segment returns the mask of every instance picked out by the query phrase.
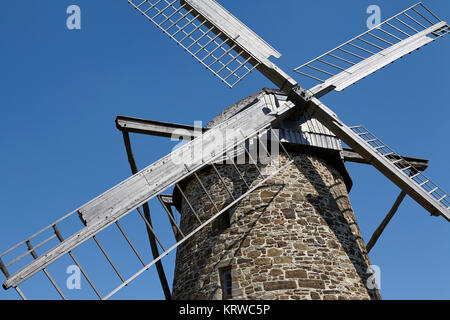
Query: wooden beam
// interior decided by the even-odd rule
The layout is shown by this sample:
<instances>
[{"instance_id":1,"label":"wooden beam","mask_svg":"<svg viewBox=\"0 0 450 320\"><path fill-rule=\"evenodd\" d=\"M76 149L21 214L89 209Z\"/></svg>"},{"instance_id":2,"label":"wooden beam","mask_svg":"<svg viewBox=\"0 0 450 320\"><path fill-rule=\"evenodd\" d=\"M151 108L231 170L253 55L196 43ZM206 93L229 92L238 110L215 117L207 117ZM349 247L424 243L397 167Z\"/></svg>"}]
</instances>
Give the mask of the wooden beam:
<instances>
[{"instance_id":1,"label":"wooden beam","mask_svg":"<svg viewBox=\"0 0 450 320\"><path fill-rule=\"evenodd\" d=\"M435 216L441 216L450 222L450 213L448 205L441 202L433 196L434 195L422 186L425 184L420 184L406 175L405 172L400 169L387 158L382 155L357 134L354 130L343 123L329 108L316 98L312 97L308 103L306 109L312 116L317 118L345 143L350 147L356 151L366 159L379 171L428 211Z\"/></svg>"},{"instance_id":2,"label":"wooden beam","mask_svg":"<svg viewBox=\"0 0 450 320\"><path fill-rule=\"evenodd\" d=\"M14 274L2 285L5 289L16 287L55 261L73 250L129 213L199 170L216 161L239 145L271 126L275 126L295 111L295 105L289 101L283 102L279 105L268 105L264 99L259 99L255 104L205 133L201 137L181 146L162 158L74 211L79 213L86 226L30 263ZM180 243L160 255L159 259L166 255ZM278 110L280 114L275 114L267 110ZM223 145L218 146L216 141L223 141ZM148 265L153 265L157 260Z\"/></svg>"},{"instance_id":3,"label":"wooden beam","mask_svg":"<svg viewBox=\"0 0 450 320\"><path fill-rule=\"evenodd\" d=\"M368 161L355 151L351 149L347 148L343 149L344 160L350 162L365 164L370 164L369 161ZM429 164L429 160L425 159L409 157L405 156L399 156L404 159L411 164L418 170L420 171L424 171L428 168Z\"/></svg>"},{"instance_id":4,"label":"wooden beam","mask_svg":"<svg viewBox=\"0 0 450 320\"><path fill-rule=\"evenodd\" d=\"M391 209L388 214L374 233L366 246L367 252L369 253L374 246L381 235L395 214L397 212L400 205L406 196L406 192L402 191L396 200L392 208Z\"/></svg>"},{"instance_id":5,"label":"wooden beam","mask_svg":"<svg viewBox=\"0 0 450 320\"><path fill-rule=\"evenodd\" d=\"M1 270L7 279L8 277L9 279L10 275L6 267L1 258L1 255L0 257L0 270Z\"/></svg>"},{"instance_id":6,"label":"wooden beam","mask_svg":"<svg viewBox=\"0 0 450 320\"><path fill-rule=\"evenodd\" d=\"M187 140L192 140L208 130L207 128L201 128L183 124L170 123L123 116L118 116L116 119L116 125L119 130L123 132L129 132L148 135L171 138L176 134L181 134L180 138ZM347 148L343 149L344 160L348 162L352 162L364 164L371 164L354 150ZM413 165L418 171L425 171L428 167L429 160L404 156L401 157Z\"/></svg>"},{"instance_id":7,"label":"wooden beam","mask_svg":"<svg viewBox=\"0 0 450 320\"><path fill-rule=\"evenodd\" d=\"M138 169L135 160L132 150L131 144L128 132L123 131L123 137L128 159L133 176L138 173ZM171 300L171 295L170 288L168 284L164 269L161 261L157 261L155 264L160 281L166 300ZM160 256L159 250L153 234L147 225L147 232L148 236L153 257L155 259ZM152 224L148 202L145 202L142 206L144 213L145 218L152 227Z\"/></svg>"},{"instance_id":8,"label":"wooden beam","mask_svg":"<svg viewBox=\"0 0 450 320\"><path fill-rule=\"evenodd\" d=\"M125 132L129 132L157 136L161 137L172 138L175 133L182 136L180 137L187 140L191 140L203 134L207 130L204 128L200 128L192 126L187 125L164 122L129 117L121 116L116 117L116 126L120 131Z\"/></svg>"},{"instance_id":9,"label":"wooden beam","mask_svg":"<svg viewBox=\"0 0 450 320\"><path fill-rule=\"evenodd\" d=\"M348 87L391 63L420 48L436 40L429 36L429 35L446 26L447 22L439 22L432 26L393 45L371 56L342 72L330 78L324 82L314 87L309 90L317 99L332 90L341 91ZM331 52L342 47L342 46L332 50ZM351 41L346 43L351 43Z\"/></svg>"},{"instance_id":10,"label":"wooden beam","mask_svg":"<svg viewBox=\"0 0 450 320\"><path fill-rule=\"evenodd\" d=\"M197 16L199 13L207 22L206 27L215 26L213 32L223 40L231 39L230 47L236 46L235 51L238 52L245 51L244 57L248 56L255 58L249 61L258 62L257 69L280 89L288 92L294 87L298 86L298 83L286 73L269 60L270 57L280 58L282 54L269 45L252 30L214 0L182 0L181 4L185 5L186 10L193 9L192 15Z\"/></svg>"},{"instance_id":11,"label":"wooden beam","mask_svg":"<svg viewBox=\"0 0 450 320\"><path fill-rule=\"evenodd\" d=\"M158 195L157 197L168 216L170 221L174 236L176 240L177 241L181 240L184 236L181 230L178 226L175 220L175 217L173 212L172 207L174 207L173 196L171 195Z\"/></svg>"}]
</instances>

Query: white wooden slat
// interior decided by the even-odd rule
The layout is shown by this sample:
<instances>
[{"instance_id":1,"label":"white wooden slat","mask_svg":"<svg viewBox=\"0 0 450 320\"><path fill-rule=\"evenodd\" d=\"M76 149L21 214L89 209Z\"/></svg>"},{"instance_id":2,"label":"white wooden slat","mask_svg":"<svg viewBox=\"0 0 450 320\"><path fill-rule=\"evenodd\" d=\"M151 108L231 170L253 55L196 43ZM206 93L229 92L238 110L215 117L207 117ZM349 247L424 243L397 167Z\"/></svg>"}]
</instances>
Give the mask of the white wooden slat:
<instances>
[{"instance_id":1,"label":"white wooden slat","mask_svg":"<svg viewBox=\"0 0 450 320\"><path fill-rule=\"evenodd\" d=\"M204 132L203 128L179 124L148 120L128 117L118 116L116 119L116 125L118 129L122 131L138 133L164 137L172 138L175 133L182 134L182 138L190 140L199 136Z\"/></svg>"},{"instance_id":2,"label":"white wooden slat","mask_svg":"<svg viewBox=\"0 0 450 320\"><path fill-rule=\"evenodd\" d=\"M240 81L254 69L258 70L277 86L281 89L289 92L294 87L298 85L296 81L269 60L270 57L280 58L281 54L269 45L254 32L214 0L181 0L181 5L189 12L192 17L191 24L194 26L202 23L214 36L212 40L219 38L224 41L218 41L218 45L226 50L222 45L226 41L226 48L231 47L233 51L246 60L244 64L246 72L242 75L235 74L238 71L227 68L229 75L224 77L208 64L204 62L204 58L197 56L198 53L208 49L204 47L196 52L191 52L190 45L186 46L182 43L179 40L152 17L140 8L138 1L130 0L128 1L136 9L153 22L194 57L223 81L232 87ZM226 67L227 62L216 58L215 59L222 67ZM178 1L172 1L169 6L173 6ZM232 80L227 77L232 76L237 79ZM209 51L208 56L214 58ZM253 68L246 67L249 63ZM184 27L180 27L180 32ZM195 43L197 40L191 39ZM150 8L156 8L151 5Z\"/></svg>"},{"instance_id":3,"label":"white wooden slat","mask_svg":"<svg viewBox=\"0 0 450 320\"><path fill-rule=\"evenodd\" d=\"M382 155L377 152L371 147L361 138L333 114L331 110L316 98L314 96L307 105L308 112L314 117L316 117L338 136L342 140L349 146L363 157L390 180L404 191L433 215L440 215L450 222L450 214L447 208L445 208L429 194L422 189L418 184L414 182L393 164Z\"/></svg>"},{"instance_id":4,"label":"white wooden slat","mask_svg":"<svg viewBox=\"0 0 450 320\"><path fill-rule=\"evenodd\" d=\"M216 26L231 39L237 43L242 48L259 60L261 62L263 62L272 56L276 58L280 58L281 54L267 43L254 32L230 13L230 12L213 0L182 0L182 3L186 3L198 12L211 23Z\"/></svg>"},{"instance_id":5,"label":"white wooden slat","mask_svg":"<svg viewBox=\"0 0 450 320\"><path fill-rule=\"evenodd\" d=\"M14 274L4 284L4 288L15 287L47 266L94 236L125 215L189 175L183 163L175 164L170 160L174 154L170 154L91 201L80 209L83 217L87 221L88 225ZM215 150L214 142L218 140L216 135L221 135L223 131L227 132L225 151L259 131L278 122L280 117L276 114L266 112L267 107L264 100L260 99L256 104L210 130L200 137L174 151L177 154L185 152L190 155L193 146L199 143L203 143L203 160L200 155L194 153L193 161L190 170L197 170L218 158L222 155L214 155L208 151ZM285 114L295 107L292 102L287 102L280 106L279 114Z\"/></svg>"},{"instance_id":6,"label":"white wooden slat","mask_svg":"<svg viewBox=\"0 0 450 320\"><path fill-rule=\"evenodd\" d=\"M360 62L335 76L330 78L323 83L316 86L310 89L310 90L314 96L319 97L324 93L329 92L331 88L337 91L341 91L360 80L402 57L435 40L427 35L429 35L448 24L445 22L440 22L427 29L420 32L392 46L387 48Z\"/></svg>"},{"instance_id":7,"label":"white wooden slat","mask_svg":"<svg viewBox=\"0 0 450 320\"><path fill-rule=\"evenodd\" d=\"M280 172L284 170L290 166L294 162L291 158L286 164L275 170L268 175L263 177L263 178L259 183L254 186L252 186L244 193L240 197L236 199L199 226L190 233L175 244L151 262L145 266L116 288L103 298L104 300L108 300L119 291L133 281L152 266L178 247L190 239L194 235L199 231L216 219L225 212L231 208L237 203L259 188L266 183Z\"/></svg>"},{"instance_id":8,"label":"white wooden slat","mask_svg":"<svg viewBox=\"0 0 450 320\"><path fill-rule=\"evenodd\" d=\"M119 210L126 209L126 206L132 206L136 203L141 201L150 195L151 189L143 174L137 174L137 175L128 180L124 183L113 189L108 193L101 196L94 201L82 207L78 210L85 224L88 226L98 223L112 215ZM133 201L124 203L123 194L125 192L132 194L134 198Z\"/></svg>"}]
</instances>

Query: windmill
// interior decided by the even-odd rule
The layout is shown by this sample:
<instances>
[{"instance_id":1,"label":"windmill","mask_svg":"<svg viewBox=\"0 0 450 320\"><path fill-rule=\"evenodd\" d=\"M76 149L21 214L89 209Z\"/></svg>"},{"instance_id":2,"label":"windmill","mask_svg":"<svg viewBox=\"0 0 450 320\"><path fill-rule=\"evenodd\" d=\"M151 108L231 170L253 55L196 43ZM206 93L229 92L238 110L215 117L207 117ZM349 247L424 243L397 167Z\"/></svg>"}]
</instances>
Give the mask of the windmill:
<instances>
[{"instance_id":1,"label":"windmill","mask_svg":"<svg viewBox=\"0 0 450 320\"><path fill-rule=\"evenodd\" d=\"M208 128L184 128L194 139L160 160L140 171L134 166L127 134L133 132L156 134L166 136L179 126L123 117L117 118L117 125L123 132L134 175L113 188L0 255L0 267L7 279L2 287L15 289L23 299L25 294L18 288L21 284L42 271L62 298L67 298L48 270L60 258L69 257L79 268L97 296L102 299L109 299L155 264L167 296L160 261L170 253L180 248L186 253L198 235L205 236L205 230L249 198L268 184L277 185L277 175L291 168L298 160L286 146L291 142L286 133L286 125L293 122L302 124L299 132L307 132L304 128L311 125L310 138L300 144L310 144L313 136L327 136L322 142L314 142L312 146L336 151L341 157L371 164L403 191L392 211L374 236L372 245L406 194L411 197L433 215L450 220L448 195L421 172L426 161L400 156L363 127L348 127L318 99L332 90L340 91L411 52L442 37L450 32L450 27L420 2L372 29L295 69L298 74L320 82L306 91L296 81L270 61L270 56L278 59L281 55L214 0L186 0L182 1L152 0L128 0L133 7L167 34L196 59L232 88L255 69L277 86L277 90L264 90L239 103ZM73 252L89 241L94 241L120 280L120 284L105 295L99 291ZM99 234L113 227L117 228L142 266L129 277L124 277L99 239ZM154 258L146 262L121 225L122 220L136 209L146 225ZM163 245L144 205L152 198L158 198L167 214L176 240L171 247ZM267 290L295 290L302 282L307 287L322 286L323 282L305 278L302 270L282 270L286 276L289 271L295 281L267 281ZM69 220L79 217L83 224L79 229L63 235L60 226ZM223 295L233 295L233 290L229 291L230 273L225 272L229 265L224 265L221 277ZM277 250L271 250L269 261L289 264ZM227 175L228 168L235 168L234 176L245 188L233 188L236 182ZM241 156L252 169L242 170L234 160ZM178 224L172 210L173 205L183 212L181 224ZM277 156L260 167L261 158L274 152L278 150ZM213 175L216 182L213 187L222 188L213 195L205 180L211 181ZM24 262L26 258L35 259L11 273L11 267ZM227 201L218 203L216 193L228 194ZM335 142L340 139L352 149L344 150ZM8 262L2 261L17 250L23 250ZM259 153L255 155L250 146L256 140ZM287 216L295 215L292 208L282 208ZM195 254L182 258L195 262ZM317 199L306 199L311 203L322 201ZM164 194L173 191L174 198ZM53 240L60 243L48 247ZM188 194L193 189L197 195Z\"/></svg>"}]
</instances>

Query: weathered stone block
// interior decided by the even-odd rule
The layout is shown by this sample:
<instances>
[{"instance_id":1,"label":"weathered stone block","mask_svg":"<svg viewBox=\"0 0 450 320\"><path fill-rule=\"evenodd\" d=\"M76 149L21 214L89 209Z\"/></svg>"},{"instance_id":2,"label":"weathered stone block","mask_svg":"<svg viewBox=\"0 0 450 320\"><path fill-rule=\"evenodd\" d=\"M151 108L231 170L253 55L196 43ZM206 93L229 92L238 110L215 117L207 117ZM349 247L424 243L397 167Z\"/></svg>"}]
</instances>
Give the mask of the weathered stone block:
<instances>
[{"instance_id":1,"label":"weathered stone block","mask_svg":"<svg viewBox=\"0 0 450 320\"><path fill-rule=\"evenodd\" d=\"M271 248L267 250L267 256L272 257L277 257L282 255L283 254L283 250L274 248Z\"/></svg>"},{"instance_id":2,"label":"weathered stone block","mask_svg":"<svg viewBox=\"0 0 450 320\"><path fill-rule=\"evenodd\" d=\"M298 280L298 283L299 287L304 288L325 289L325 285L324 281L320 280L316 280L300 279L302 280Z\"/></svg>"},{"instance_id":3,"label":"weathered stone block","mask_svg":"<svg viewBox=\"0 0 450 320\"><path fill-rule=\"evenodd\" d=\"M308 250L308 246L305 244L296 242L295 244L294 242L294 248L297 250L302 251L306 251Z\"/></svg>"},{"instance_id":4,"label":"weathered stone block","mask_svg":"<svg viewBox=\"0 0 450 320\"><path fill-rule=\"evenodd\" d=\"M285 274L286 278L307 278L307 272L304 270L286 270Z\"/></svg>"},{"instance_id":5,"label":"weathered stone block","mask_svg":"<svg viewBox=\"0 0 450 320\"><path fill-rule=\"evenodd\" d=\"M283 274L284 272L283 270L279 269L271 269L269 273L270 275L274 276L278 276Z\"/></svg>"},{"instance_id":6,"label":"weathered stone block","mask_svg":"<svg viewBox=\"0 0 450 320\"><path fill-rule=\"evenodd\" d=\"M297 287L297 285L295 281L275 281L271 282L266 282L263 284L264 288L264 290L270 291L279 290L292 289L296 289Z\"/></svg>"},{"instance_id":7,"label":"weathered stone block","mask_svg":"<svg viewBox=\"0 0 450 320\"><path fill-rule=\"evenodd\" d=\"M296 214L294 209L289 208L287 209L283 209L282 212L285 218L288 219L294 219L296 218Z\"/></svg>"},{"instance_id":8,"label":"weathered stone block","mask_svg":"<svg viewBox=\"0 0 450 320\"><path fill-rule=\"evenodd\" d=\"M274 259L274 263L277 264L291 264L293 260L293 258L291 257L275 257Z\"/></svg>"},{"instance_id":9,"label":"weathered stone block","mask_svg":"<svg viewBox=\"0 0 450 320\"><path fill-rule=\"evenodd\" d=\"M252 251L248 253L247 252L247 257L252 258L256 258L260 256L262 254L260 253L262 252L258 251L254 250L256 251Z\"/></svg>"},{"instance_id":10,"label":"weathered stone block","mask_svg":"<svg viewBox=\"0 0 450 320\"><path fill-rule=\"evenodd\" d=\"M254 261L256 265L270 265L272 261L271 260L270 258L264 257L262 258L258 258L254 260Z\"/></svg>"}]
</instances>

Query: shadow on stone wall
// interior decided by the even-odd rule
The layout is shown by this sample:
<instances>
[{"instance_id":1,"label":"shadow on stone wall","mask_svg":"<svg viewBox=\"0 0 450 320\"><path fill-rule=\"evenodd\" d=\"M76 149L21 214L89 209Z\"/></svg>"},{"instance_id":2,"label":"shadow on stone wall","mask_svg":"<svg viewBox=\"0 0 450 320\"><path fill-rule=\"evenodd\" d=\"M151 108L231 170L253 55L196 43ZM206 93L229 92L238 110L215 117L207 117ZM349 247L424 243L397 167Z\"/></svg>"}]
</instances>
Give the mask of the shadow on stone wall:
<instances>
[{"instance_id":1,"label":"shadow on stone wall","mask_svg":"<svg viewBox=\"0 0 450 320\"><path fill-rule=\"evenodd\" d=\"M330 190L335 186L342 184L342 181L328 187L309 158L305 157L303 158L311 164L307 166L307 172L296 160L294 163L299 171L306 177L314 188L319 194L321 199L311 194L306 197L309 203L313 206L326 222L335 235L350 260L354 266L363 284L367 284L372 274L367 272L370 266L366 263L369 259L366 253L361 251L361 246L365 249L364 240L360 237L355 237L352 227L357 229L359 234L359 228L356 222L353 211L346 195L342 195L334 196ZM381 299L381 295L377 289L370 289L365 286L369 296L373 299ZM323 205L325 196L330 203L328 205L335 208L334 213L329 213L327 209ZM342 180L340 176L334 170L330 170L336 180ZM346 203L339 205L342 199ZM346 218L346 214L351 217ZM347 208L342 208L343 205Z\"/></svg>"},{"instance_id":2,"label":"shadow on stone wall","mask_svg":"<svg viewBox=\"0 0 450 320\"><path fill-rule=\"evenodd\" d=\"M257 189L269 189L273 194L263 205L243 210L239 217L235 213L237 207L241 207L243 202L250 201L249 196L242 200L222 215L228 214L232 222L226 230L222 230L217 218L203 233L196 236L200 239L208 239L208 248L215 248L218 243L224 241L220 237L222 233L233 234L233 227L247 218L252 223L240 225L245 231L239 230L239 237L227 243L224 249L218 256L218 260L211 265L208 258L213 253L212 249L202 252L197 252L192 255L186 253L191 250L183 244L177 251L177 262L180 257L185 261L189 261L191 267L188 275L189 291L193 294L188 298L186 292L177 292L183 299L211 299L218 298L218 290L220 290L220 282L211 278L207 288L203 288L203 282L197 281L202 275L207 274L210 267L216 270L236 262L240 264L251 263L240 256L243 247L248 246L248 237L254 230L257 224L263 220L267 210L287 185L277 183L276 177ZM299 172L303 174L320 196L307 195L306 199L324 220L339 242L357 272L362 284L366 284L371 274L367 273L369 260L366 254L360 248L365 248L363 239L354 235L360 233L347 194L333 194L333 188L344 183L339 173L328 166L335 181L340 181L332 185L327 185L308 157L300 154L302 161L308 161L302 165L300 160L296 156L294 164ZM223 165L218 168L220 174L230 179L233 186L232 197L227 194L221 208L225 207L234 202L233 198L237 198L248 191L248 187L243 183L238 174L230 174L229 170L230 166ZM245 167L239 166L243 173L244 178L248 186L254 184L259 177L259 173L252 164ZM205 185L221 184L219 181L208 181L214 174L210 168L203 171L199 176ZM365 286L368 295L373 299L381 299L378 290L369 289ZM195 222L191 214L185 217L185 226L192 228ZM209 201L195 196L196 210L200 208L200 204ZM204 218L212 217L215 213L211 205L205 214ZM174 284L178 275L182 278L187 275L175 274ZM180 252L184 252L182 257L178 256ZM261 164L260 171L265 168ZM346 187L337 189L346 190ZM186 209L186 204L181 206ZM187 211L183 209L185 216Z\"/></svg>"},{"instance_id":3,"label":"shadow on stone wall","mask_svg":"<svg viewBox=\"0 0 450 320\"><path fill-rule=\"evenodd\" d=\"M248 237L252 232L257 224L264 215L272 203L285 186L282 184L273 184L269 185L264 185L256 189L255 191L266 189L273 190L274 187L279 189L271 199L263 205L256 207L251 210L247 211L236 219L233 220L233 224L238 223L251 215L253 221L250 225L246 225L246 231L240 234L240 237L228 245L220 256L219 261L213 265L214 269L219 269L221 265L228 264L229 260L236 260L237 263L248 263L252 261L249 259L239 258L242 247L246 242ZM210 236L218 240L217 233L217 229L213 228L210 232ZM215 291L211 293L207 299L213 299L219 288L218 286ZM236 209L233 207L228 214L229 214L232 220ZM231 258L227 258L226 254L230 252L234 252ZM230 204L233 201L230 199L226 205Z\"/></svg>"}]
</instances>

